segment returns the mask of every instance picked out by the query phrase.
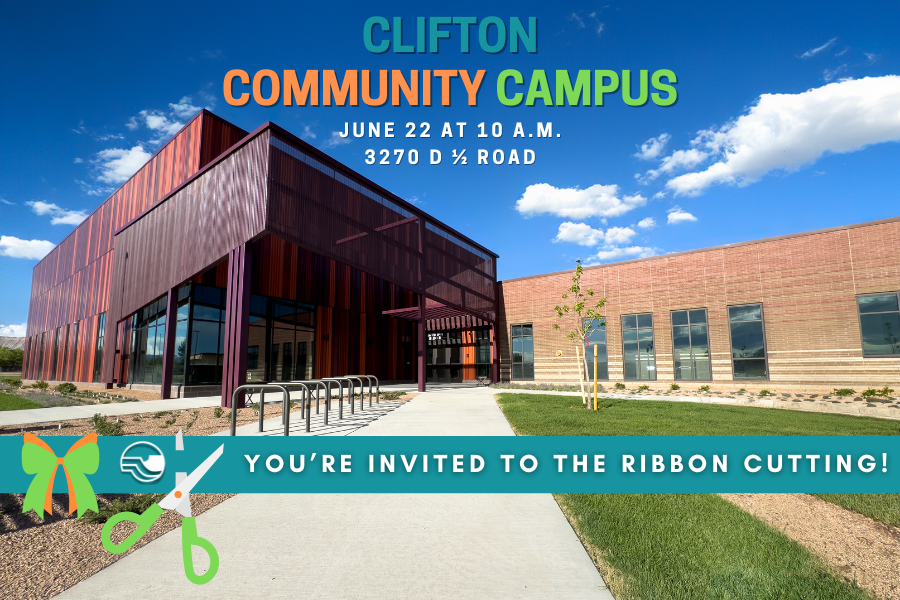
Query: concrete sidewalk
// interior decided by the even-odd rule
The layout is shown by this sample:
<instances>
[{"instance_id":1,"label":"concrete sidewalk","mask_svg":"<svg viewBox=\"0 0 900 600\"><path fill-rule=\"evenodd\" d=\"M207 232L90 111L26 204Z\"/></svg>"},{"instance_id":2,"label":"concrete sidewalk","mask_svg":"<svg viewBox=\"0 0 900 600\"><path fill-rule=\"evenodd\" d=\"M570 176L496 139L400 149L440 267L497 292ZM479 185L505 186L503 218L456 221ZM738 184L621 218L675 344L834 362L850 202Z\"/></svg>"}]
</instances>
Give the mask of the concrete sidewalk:
<instances>
[{"instance_id":1,"label":"concrete sidewalk","mask_svg":"<svg viewBox=\"0 0 900 600\"><path fill-rule=\"evenodd\" d=\"M97 413L108 416L115 416L177 410L183 410L216 406L220 406L220 397L184 398L175 399L97 404L8 411L0 411L0 427L4 426L25 425L79 419L88 419Z\"/></svg>"},{"instance_id":2,"label":"concrete sidewalk","mask_svg":"<svg viewBox=\"0 0 900 600\"><path fill-rule=\"evenodd\" d=\"M500 598L613 599L604 582L550 494L483 494L421 495L358 494L260 495L240 494L197 517L198 532L217 546L221 569L211 583L199 587L188 582L183 571L180 530L172 531L59 595L62 599L183 598L312 598L407 599L434 598L495 599ZM514 435L492 397L495 390L482 388L428 392L386 413L351 435ZM205 556L199 551L194 558L199 570L205 566Z\"/></svg>"}]
</instances>

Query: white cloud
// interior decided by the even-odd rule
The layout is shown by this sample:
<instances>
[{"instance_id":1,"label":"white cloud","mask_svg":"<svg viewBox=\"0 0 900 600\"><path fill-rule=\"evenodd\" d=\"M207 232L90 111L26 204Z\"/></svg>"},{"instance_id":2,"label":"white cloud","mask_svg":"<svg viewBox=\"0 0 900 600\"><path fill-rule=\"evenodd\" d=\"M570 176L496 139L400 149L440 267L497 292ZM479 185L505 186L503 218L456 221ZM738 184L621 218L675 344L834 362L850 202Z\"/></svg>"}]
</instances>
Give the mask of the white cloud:
<instances>
[{"instance_id":1,"label":"white cloud","mask_svg":"<svg viewBox=\"0 0 900 600\"><path fill-rule=\"evenodd\" d=\"M868 53L863 53L866 57L869 64L871 64L875 62L880 58L880 54Z\"/></svg>"},{"instance_id":2,"label":"white cloud","mask_svg":"<svg viewBox=\"0 0 900 600\"><path fill-rule=\"evenodd\" d=\"M648 171L644 176L639 178L640 182L645 184L656 179L661 175L671 175L676 171L690 169L700 164L709 158L710 154L697 148L691 148L687 150L678 150L667 156L662 159L659 167ZM696 140L691 144L696 143Z\"/></svg>"},{"instance_id":3,"label":"white cloud","mask_svg":"<svg viewBox=\"0 0 900 600\"><path fill-rule=\"evenodd\" d=\"M74 180L82 189L82 190L86 195L95 196L106 196L112 193L115 189L114 187L110 187L93 185L81 180Z\"/></svg>"},{"instance_id":4,"label":"white cloud","mask_svg":"<svg viewBox=\"0 0 900 600\"><path fill-rule=\"evenodd\" d=\"M589 261L604 262L620 259L643 258L656 255L659 252L655 248L636 246L622 248L620 247L605 249L602 250L595 255L590 257ZM588 264L597 264L588 262Z\"/></svg>"},{"instance_id":5,"label":"white cloud","mask_svg":"<svg viewBox=\"0 0 900 600\"><path fill-rule=\"evenodd\" d=\"M15 203L10 202L4 199L0 198L0 203L11 206L15 205Z\"/></svg>"},{"instance_id":6,"label":"white cloud","mask_svg":"<svg viewBox=\"0 0 900 600\"><path fill-rule=\"evenodd\" d=\"M304 125L304 129L300 136L303 139L316 139L316 134L311 129L310 125Z\"/></svg>"},{"instance_id":7,"label":"white cloud","mask_svg":"<svg viewBox=\"0 0 900 600\"><path fill-rule=\"evenodd\" d=\"M42 258L48 254L56 245L46 240L24 240L10 236L0 236L0 256L6 256L14 258L32 259L37 260Z\"/></svg>"},{"instance_id":8,"label":"white cloud","mask_svg":"<svg viewBox=\"0 0 900 600\"><path fill-rule=\"evenodd\" d=\"M839 75L847 71L847 63L830 70L826 68L823 72L823 78L825 82L830 82L834 79Z\"/></svg>"},{"instance_id":9,"label":"white cloud","mask_svg":"<svg viewBox=\"0 0 900 600\"><path fill-rule=\"evenodd\" d=\"M88 214L83 211L72 211L64 209L55 204L41 201L31 201L24 203L32 209L34 213L40 216L51 215L51 224L56 225L60 224L77 225L84 221Z\"/></svg>"},{"instance_id":10,"label":"white cloud","mask_svg":"<svg viewBox=\"0 0 900 600\"><path fill-rule=\"evenodd\" d=\"M672 225L687 222L697 221L696 217L677 206L667 211L668 215L667 224Z\"/></svg>"},{"instance_id":11,"label":"white cloud","mask_svg":"<svg viewBox=\"0 0 900 600\"><path fill-rule=\"evenodd\" d=\"M11 337L25 337L27 326L26 322L21 324L16 324L4 325L0 324L0 336Z\"/></svg>"},{"instance_id":12,"label":"white cloud","mask_svg":"<svg viewBox=\"0 0 900 600\"><path fill-rule=\"evenodd\" d=\"M128 180L134 173L148 161L152 154L146 151L139 145L128 150L117 148L108 149L97 153L95 161L100 171L96 178L103 182L113 184L121 183Z\"/></svg>"},{"instance_id":13,"label":"white cloud","mask_svg":"<svg viewBox=\"0 0 900 600\"><path fill-rule=\"evenodd\" d=\"M184 96L176 103L169 103L169 107L172 113L177 117L187 119L193 116L201 110L201 107L199 107L192 105L192 98L189 96Z\"/></svg>"},{"instance_id":14,"label":"white cloud","mask_svg":"<svg viewBox=\"0 0 900 600\"><path fill-rule=\"evenodd\" d=\"M850 153L874 144L900 140L900 76L890 75L837 82L796 94L764 94L748 112L716 131L701 131L692 143L696 147L705 147L719 160L703 171L684 174L668 181L666 187L677 195L697 195L712 185L725 184L748 185L774 170L795 171L829 153Z\"/></svg>"},{"instance_id":15,"label":"white cloud","mask_svg":"<svg viewBox=\"0 0 900 600\"><path fill-rule=\"evenodd\" d=\"M801 58L811 58L819 53L828 49L834 45L837 39L838 38L832 38L821 46L812 49L807 51L801 55Z\"/></svg>"},{"instance_id":16,"label":"white cloud","mask_svg":"<svg viewBox=\"0 0 900 600\"><path fill-rule=\"evenodd\" d=\"M636 234L635 231L628 227L612 227L606 230L605 239L606 244L611 245L628 244Z\"/></svg>"},{"instance_id":17,"label":"white cloud","mask_svg":"<svg viewBox=\"0 0 900 600\"><path fill-rule=\"evenodd\" d=\"M78 164L83 162L84 161L80 158L76 157L74 160L74 164Z\"/></svg>"},{"instance_id":18,"label":"white cloud","mask_svg":"<svg viewBox=\"0 0 900 600\"><path fill-rule=\"evenodd\" d=\"M638 207L645 205L648 200L639 194L620 197L619 186L596 184L585 189L573 188L557 188L545 182L528 186L520 199L516 202L516 210L525 217L543 214L550 214L564 218L581 219L592 217L613 217L620 216Z\"/></svg>"},{"instance_id":19,"label":"white cloud","mask_svg":"<svg viewBox=\"0 0 900 600\"><path fill-rule=\"evenodd\" d=\"M653 160L659 158L668 142L671 138L671 135L667 133L663 133L657 137L654 137L649 139L640 146L640 151L633 155L634 156L643 160Z\"/></svg>"},{"instance_id":20,"label":"white cloud","mask_svg":"<svg viewBox=\"0 0 900 600\"><path fill-rule=\"evenodd\" d=\"M341 137L340 132L333 131L330 138L323 143L323 147L330 148L350 143L352 138L348 137Z\"/></svg>"},{"instance_id":21,"label":"white cloud","mask_svg":"<svg viewBox=\"0 0 900 600\"><path fill-rule=\"evenodd\" d=\"M599 229L595 229L584 223L563 222L559 227L557 236L552 242L569 242L584 246L594 246L599 244L604 241L605 237L603 230Z\"/></svg>"},{"instance_id":22,"label":"white cloud","mask_svg":"<svg viewBox=\"0 0 900 600\"><path fill-rule=\"evenodd\" d=\"M637 227L648 230L655 228L657 224L654 218L648 217L643 219L637 223Z\"/></svg>"},{"instance_id":23,"label":"white cloud","mask_svg":"<svg viewBox=\"0 0 900 600\"><path fill-rule=\"evenodd\" d=\"M652 197L652 199L656 200L660 200L665 198L667 194L665 191L660 191L655 193Z\"/></svg>"}]
</instances>

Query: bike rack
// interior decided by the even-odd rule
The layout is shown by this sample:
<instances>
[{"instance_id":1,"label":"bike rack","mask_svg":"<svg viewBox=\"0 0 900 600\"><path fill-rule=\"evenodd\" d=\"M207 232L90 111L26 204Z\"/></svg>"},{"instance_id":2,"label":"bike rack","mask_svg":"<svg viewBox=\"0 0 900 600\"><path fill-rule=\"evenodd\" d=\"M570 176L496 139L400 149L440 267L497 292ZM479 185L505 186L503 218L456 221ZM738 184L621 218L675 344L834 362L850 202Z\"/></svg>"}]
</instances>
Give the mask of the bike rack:
<instances>
[{"instance_id":1,"label":"bike rack","mask_svg":"<svg viewBox=\"0 0 900 600\"><path fill-rule=\"evenodd\" d=\"M358 379L363 377L367 379L369 386L369 406L372 407L372 381L374 378L376 389L376 402L380 404L380 384L377 377L370 375L350 375L346 377L353 377ZM362 395L362 389L361 392Z\"/></svg>"},{"instance_id":2,"label":"bike rack","mask_svg":"<svg viewBox=\"0 0 900 600\"><path fill-rule=\"evenodd\" d=\"M338 383L339 391L339 419L343 419L343 382L346 381L348 385L348 397L351 410L351 415L355 413L353 402L354 384L351 378L347 377L335 377L333 378L324 378L320 381L332 381Z\"/></svg>"},{"instance_id":3,"label":"bike rack","mask_svg":"<svg viewBox=\"0 0 900 600\"><path fill-rule=\"evenodd\" d=\"M260 397L259 422L259 432L263 431L264 408L265 402L264 390L280 390L283 394L283 413L284 435L288 435L289 427L290 393L284 385L274 384L250 384L237 387L232 394L232 406L230 436L236 436L236 412L237 394L242 391L253 390L263 390Z\"/></svg>"}]
</instances>

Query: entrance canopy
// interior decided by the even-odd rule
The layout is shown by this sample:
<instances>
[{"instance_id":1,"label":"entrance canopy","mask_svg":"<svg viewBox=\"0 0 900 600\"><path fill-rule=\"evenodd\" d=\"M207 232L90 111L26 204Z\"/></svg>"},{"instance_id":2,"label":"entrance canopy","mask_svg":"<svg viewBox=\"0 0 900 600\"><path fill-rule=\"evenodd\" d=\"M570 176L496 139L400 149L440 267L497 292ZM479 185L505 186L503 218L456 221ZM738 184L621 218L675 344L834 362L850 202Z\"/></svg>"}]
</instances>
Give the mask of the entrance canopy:
<instances>
[{"instance_id":1,"label":"entrance canopy","mask_svg":"<svg viewBox=\"0 0 900 600\"><path fill-rule=\"evenodd\" d=\"M490 325L490 322L474 316L454 307L431 301L427 301L425 307L426 330L431 331L477 327ZM419 307L398 309L383 311L383 315L414 321L419 321Z\"/></svg>"}]
</instances>

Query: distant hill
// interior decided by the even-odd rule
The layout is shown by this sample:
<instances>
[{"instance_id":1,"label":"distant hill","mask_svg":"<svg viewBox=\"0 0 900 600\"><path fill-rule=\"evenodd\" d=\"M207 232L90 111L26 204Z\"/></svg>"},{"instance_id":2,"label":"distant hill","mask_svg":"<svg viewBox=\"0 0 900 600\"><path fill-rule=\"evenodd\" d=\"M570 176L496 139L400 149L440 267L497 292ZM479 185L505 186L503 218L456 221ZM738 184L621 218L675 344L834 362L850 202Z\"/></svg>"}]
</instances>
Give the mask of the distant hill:
<instances>
[{"instance_id":1,"label":"distant hill","mask_svg":"<svg viewBox=\"0 0 900 600\"><path fill-rule=\"evenodd\" d=\"M10 337L0 336L0 347L4 347L14 349L24 349L25 341L25 337Z\"/></svg>"}]
</instances>

